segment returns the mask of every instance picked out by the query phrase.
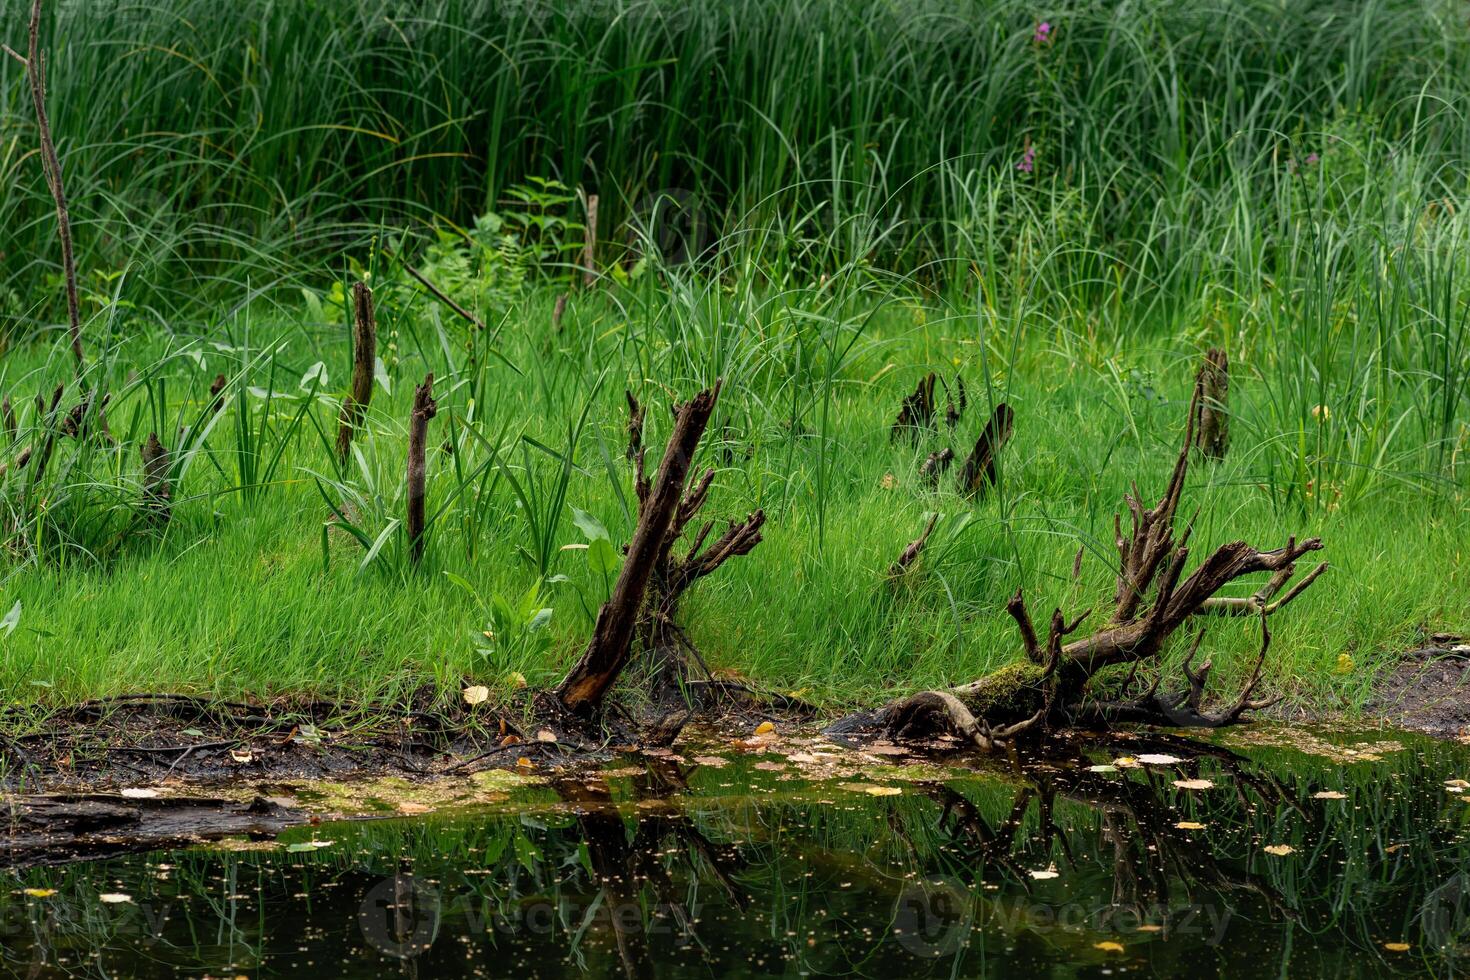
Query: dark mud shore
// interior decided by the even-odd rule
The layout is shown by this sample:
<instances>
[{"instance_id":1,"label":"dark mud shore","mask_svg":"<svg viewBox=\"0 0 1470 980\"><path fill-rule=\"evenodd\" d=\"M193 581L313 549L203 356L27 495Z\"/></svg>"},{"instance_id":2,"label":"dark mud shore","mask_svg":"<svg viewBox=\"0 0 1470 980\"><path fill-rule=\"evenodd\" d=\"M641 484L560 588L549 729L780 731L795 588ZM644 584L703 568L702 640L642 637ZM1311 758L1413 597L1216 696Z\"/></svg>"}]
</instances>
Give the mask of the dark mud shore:
<instances>
[{"instance_id":1,"label":"dark mud shore","mask_svg":"<svg viewBox=\"0 0 1470 980\"><path fill-rule=\"evenodd\" d=\"M81 793L137 786L176 785L201 788L240 786L266 781L347 780L390 776L419 781L464 777L485 769L507 768L526 773L550 772L589 759L605 759L638 744L585 744L553 739L549 732L516 725L522 706L505 704L498 712L406 711L365 720L321 704L266 706L207 702L188 697L151 695L114 699L48 715L0 733L0 788L10 794ZM1365 713L1352 721L1415 731L1440 738L1470 740L1470 646L1457 641L1408 653L1382 680ZM794 705L723 704L698 715L701 732L737 741L768 720L784 731L820 729L825 721ZM1291 722L1341 720L1341 713L1290 717Z\"/></svg>"}]
</instances>

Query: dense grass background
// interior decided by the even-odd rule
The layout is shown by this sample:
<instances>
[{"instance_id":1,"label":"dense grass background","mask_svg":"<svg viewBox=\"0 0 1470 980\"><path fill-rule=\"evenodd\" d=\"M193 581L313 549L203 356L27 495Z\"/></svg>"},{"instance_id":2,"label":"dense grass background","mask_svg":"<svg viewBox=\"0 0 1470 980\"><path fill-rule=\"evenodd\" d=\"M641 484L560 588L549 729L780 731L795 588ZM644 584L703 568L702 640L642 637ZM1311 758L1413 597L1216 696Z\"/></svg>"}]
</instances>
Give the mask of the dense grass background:
<instances>
[{"instance_id":1,"label":"dense grass background","mask_svg":"<svg viewBox=\"0 0 1470 980\"><path fill-rule=\"evenodd\" d=\"M0 648L0 689L10 698L69 698L139 687L393 695L424 680L549 681L585 636L606 583L588 568L568 504L595 514L619 543L630 533L628 468L621 460L624 387L658 407L724 375L714 510L733 516L760 505L771 515L765 544L700 587L686 610L694 636L719 665L820 698L871 698L877 689L962 681L1017 654L1001 604L1018 587L1079 612L1108 592L1111 516L1130 480L1157 489L1180 437L1187 385L1205 345L1225 346L1235 366L1235 445L1227 463L1195 472L1199 546L1241 537L1272 547L1292 533L1324 535L1336 570L1279 620L1273 686L1308 698L1362 700L1378 665L1429 627L1467 627L1464 558L1469 356L1465 189L1470 140L1470 24L1451 2L1062 4L725 0L713 4L366 0L354 3L88 0L47 4L51 112L71 198L87 308L88 384L108 391L116 447L62 442L42 481L13 466L0 485L9 539L1 605L22 604ZM47 437L31 399L68 377L53 223L20 66L0 65L0 329L10 344L0 377L21 418L7 461ZM383 381L358 457L339 470L326 447L348 371L344 287L362 276L378 290ZM408 389L429 369L443 394L434 436L453 445L431 467L436 522L427 568L409 572L398 527ZM917 464L944 441L961 450L1002 398L1020 419L1000 489L977 504L918 487ZM959 427L910 450L887 441L899 399L927 369L964 376L974 406ZM577 186L602 196L601 284L574 295L559 333L550 318L582 234ZM138 444L153 430L174 450L175 519L163 533L140 516ZM477 335L428 300L377 245L411 257L492 327ZM895 595L883 571L933 510L948 515L921 573ZM1248 623L1216 629L1224 677L1239 676L1256 641ZM22 46L23 2L2 0L8 43ZM339 508L376 551L324 522ZM208 413L214 374L228 377L224 410ZM521 628L541 605L555 609L547 632ZM1069 574L1079 544L1093 552L1078 583ZM649 442L661 446L668 416L655 408Z\"/></svg>"}]
</instances>

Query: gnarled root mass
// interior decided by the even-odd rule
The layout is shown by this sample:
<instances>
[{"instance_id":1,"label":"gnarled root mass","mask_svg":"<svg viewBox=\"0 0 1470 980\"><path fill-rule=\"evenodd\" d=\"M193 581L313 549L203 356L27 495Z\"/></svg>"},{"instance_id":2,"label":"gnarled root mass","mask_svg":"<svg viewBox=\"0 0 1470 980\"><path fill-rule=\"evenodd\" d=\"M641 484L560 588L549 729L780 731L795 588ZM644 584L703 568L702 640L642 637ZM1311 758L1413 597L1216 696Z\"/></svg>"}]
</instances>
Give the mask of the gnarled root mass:
<instances>
[{"instance_id":1,"label":"gnarled root mass","mask_svg":"<svg viewBox=\"0 0 1470 980\"><path fill-rule=\"evenodd\" d=\"M1026 662L952 690L922 692L834 726L834 731L910 739L949 734L988 752L1061 725L1139 722L1184 727L1230 725L1274 702L1254 697L1271 642L1267 618L1297 597L1323 574L1327 564L1319 564L1277 599L1295 575L1298 560L1322 547L1320 539L1288 539L1284 547L1263 551L1240 540L1218 547L1189 571L1191 521L1178 530L1176 522L1203 402L1203 381L1197 379L1182 446L1163 497L1152 508L1145 507L1136 488L1125 498L1131 526L1125 534L1121 518L1115 518L1115 538L1120 560L1111 617L1098 631L1073 639L1089 613L1070 620L1056 609L1044 641L1038 634L1020 591L1006 605L1019 630ZM1242 691L1225 707L1208 712L1203 705L1211 662L1195 667L1205 630L1198 630L1183 666L1186 684L1177 691L1161 692L1162 672L1148 685L1137 684L1141 669L1161 656L1172 637L1194 617L1206 614L1253 615L1261 619L1261 645L1255 668ZM1216 593L1235 580L1264 571L1272 576L1258 592L1247 598L1220 597ZM1107 699L1090 692L1091 681L1101 672L1114 667L1128 669L1120 690Z\"/></svg>"}]
</instances>

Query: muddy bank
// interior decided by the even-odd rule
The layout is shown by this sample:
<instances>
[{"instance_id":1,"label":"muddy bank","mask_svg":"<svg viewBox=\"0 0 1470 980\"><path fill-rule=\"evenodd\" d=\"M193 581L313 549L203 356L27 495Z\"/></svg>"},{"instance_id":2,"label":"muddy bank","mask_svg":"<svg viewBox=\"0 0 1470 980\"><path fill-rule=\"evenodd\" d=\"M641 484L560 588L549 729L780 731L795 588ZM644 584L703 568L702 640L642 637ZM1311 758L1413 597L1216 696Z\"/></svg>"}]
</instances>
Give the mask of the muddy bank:
<instances>
[{"instance_id":1,"label":"muddy bank","mask_svg":"<svg viewBox=\"0 0 1470 980\"><path fill-rule=\"evenodd\" d=\"M1408 654L1380 680L1375 695L1366 707L1366 714L1394 727L1421 732L1437 737L1470 740L1470 644L1455 642L1422 649Z\"/></svg>"}]
</instances>

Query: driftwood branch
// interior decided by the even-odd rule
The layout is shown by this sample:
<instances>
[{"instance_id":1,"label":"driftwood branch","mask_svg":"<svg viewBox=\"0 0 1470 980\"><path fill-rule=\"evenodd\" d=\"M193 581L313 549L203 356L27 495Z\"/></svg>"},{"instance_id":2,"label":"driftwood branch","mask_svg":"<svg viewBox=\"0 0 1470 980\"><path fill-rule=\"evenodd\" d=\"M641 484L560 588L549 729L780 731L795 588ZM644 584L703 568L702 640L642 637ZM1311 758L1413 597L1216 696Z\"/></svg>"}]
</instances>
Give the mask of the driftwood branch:
<instances>
[{"instance_id":1,"label":"driftwood branch","mask_svg":"<svg viewBox=\"0 0 1470 980\"><path fill-rule=\"evenodd\" d=\"M364 282L358 282L353 287L354 330L353 335L353 367L350 389L342 403L336 446L338 460L346 460L355 431L361 424L372 397L376 351L376 323L372 291Z\"/></svg>"},{"instance_id":2,"label":"driftwood branch","mask_svg":"<svg viewBox=\"0 0 1470 980\"><path fill-rule=\"evenodd\" d=\"M429 421L436 416L437 405L432 396L433 374L429 373L422 384L416 387L410 419L407 470L407 503L406 524L412 564L417 565L421 561L425 546L426 459Z\"/></svg>"}]
</instances>

